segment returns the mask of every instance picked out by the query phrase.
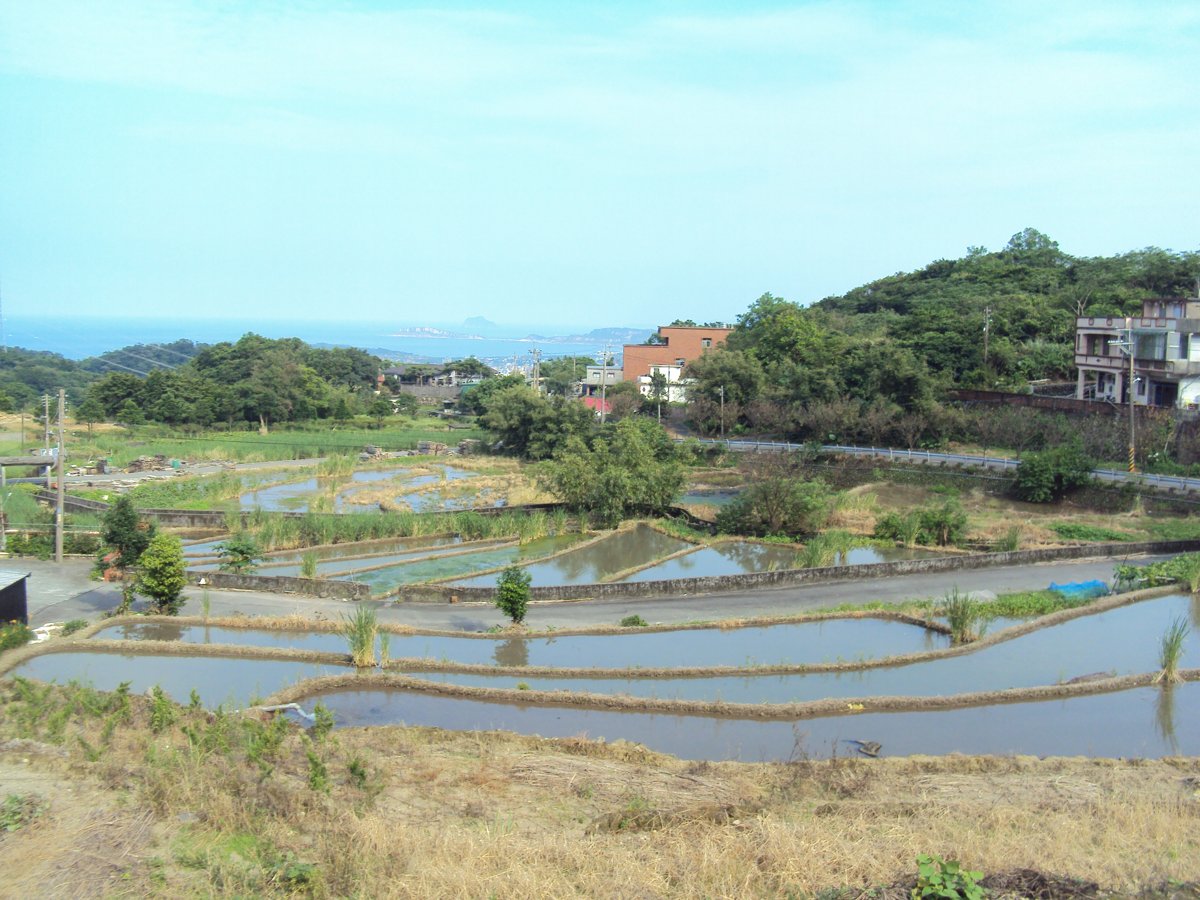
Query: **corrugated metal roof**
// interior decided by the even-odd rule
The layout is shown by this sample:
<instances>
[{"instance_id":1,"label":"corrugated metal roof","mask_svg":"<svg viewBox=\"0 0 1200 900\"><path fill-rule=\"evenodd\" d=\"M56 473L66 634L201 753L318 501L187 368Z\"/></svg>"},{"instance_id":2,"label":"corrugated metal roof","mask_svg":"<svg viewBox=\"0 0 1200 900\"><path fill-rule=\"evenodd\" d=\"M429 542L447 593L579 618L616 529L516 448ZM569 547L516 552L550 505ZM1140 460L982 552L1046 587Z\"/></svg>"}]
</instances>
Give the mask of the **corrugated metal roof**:
<instances>
[{"instance_id":1,"label":"corrugated metal roof","mask_svg":"<svg viewBox=\"0 0 1200 900\"><path fill-rule=\"evenodd\" d=\"M0 590L3 590L24 579L30 577L31 573L27 572L24 573L0 570Z\"/></svg>"}]
</instances>

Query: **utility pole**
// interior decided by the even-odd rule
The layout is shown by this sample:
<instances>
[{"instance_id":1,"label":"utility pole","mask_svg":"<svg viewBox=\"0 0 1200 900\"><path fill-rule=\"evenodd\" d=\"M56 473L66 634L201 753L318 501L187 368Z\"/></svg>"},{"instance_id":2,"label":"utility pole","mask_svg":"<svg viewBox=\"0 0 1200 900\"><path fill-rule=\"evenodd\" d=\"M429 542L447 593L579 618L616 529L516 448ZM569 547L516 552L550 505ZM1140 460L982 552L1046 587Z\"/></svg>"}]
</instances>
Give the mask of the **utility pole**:
<instances>
[{"instance_id":1,"label":"utility pole","mask_svg":"<svg viewBox=\"0 0 1200 900\"><path fill-rule=\"evenodd\" d=\"M725 389L724 385L719 386L720 404L720 438L723 443L725 439Z\"/></svg>"},{"instance_id":2,"label":"utility pole","mask_svg":"<svg viewBox=\"0 0 1200 900\"><path fill-rule=\"evenodd\" d=\"M46 393L43 397L44 407L44 445L45 455L49 457L51 432L50 407L50 396ZM49 465L45 467L46 489L49 490L52 486L51 480L52 474L52 467Z\"/></svg>"},{"instance_id":3,"label":"utility pole","mask_svg":"<svg viewBox=\"0 0 1200 900\"><path fill-rule=\"evenodd\" d=\"M536 393L541 393L540 380L540 359L541 351L537 347L529 351L533 359L532 370L533 387Z\"/></svg>"},{"instance_id":4,"label":"utility pole","mask_svg":"<svg viewBox=\"0 0 1200 900\"><path fill-rule=\"evenodd\" d=\"M608 369L609 351L609 345L606 344L602 350L601 396L600 412L601 414L601 424L604 424L606 420L606 389Z\"/></svg>"},{"instance_id":5,"label":"utility pole","mask_svg":"<svg viewBox=\"0 0 1200 900\"><path fill-rule=\"evenodd\" d=\"M1129 447L1128 470L1131 474L1136 473L1135 444L1135 417L1134 404L1135 376L1134 372L1135 352L1133 337L1132 318L1126 318L1128 351L1130 364L1128 389L1129 393Z\"/></svg>"},{"instance_id":6,"label":"utility pole","mask_svg":"<svg viewBox=\"0 0 1200 900\"><path fill-rule=\"evenodd\" d=\"M983 330L984 344L983 360L985 369L988 365L989 353L989 345L991 314L990 305L985 307L984 313L985 315Z\"/></svg>"},{"instance_id":7,"label":"utility pole","mask_svg":"<svg viewBox=\"0 0 1200 900\"><path fill-rule=\"evenodd\" d=\"M55 517L55 562L60 564L63 560L64 502L65 493L64 464L64 448L63 444L64 436L65 390L60 387L58 395L58 433L56 466L57 480L56 512Z\"/></svg>"}]
</instances>

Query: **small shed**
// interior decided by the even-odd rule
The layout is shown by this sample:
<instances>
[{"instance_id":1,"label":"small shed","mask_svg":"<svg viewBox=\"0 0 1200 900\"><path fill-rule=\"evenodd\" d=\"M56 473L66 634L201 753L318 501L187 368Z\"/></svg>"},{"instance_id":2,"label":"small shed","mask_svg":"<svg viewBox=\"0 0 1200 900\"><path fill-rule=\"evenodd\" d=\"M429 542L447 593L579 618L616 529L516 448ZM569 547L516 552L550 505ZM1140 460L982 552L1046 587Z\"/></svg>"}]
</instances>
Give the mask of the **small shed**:
<instances>
[{"instance_id":1,"label":"small shed","mask_svg":"<svg viewBox=\"0 0 1200 900\"><path fill-rule=\"evenodd\" d=\"M15 621L28 625L26 582L31 573L23 573L7 571L0 571L0 623Z\"/></svg>"}]
</instances>

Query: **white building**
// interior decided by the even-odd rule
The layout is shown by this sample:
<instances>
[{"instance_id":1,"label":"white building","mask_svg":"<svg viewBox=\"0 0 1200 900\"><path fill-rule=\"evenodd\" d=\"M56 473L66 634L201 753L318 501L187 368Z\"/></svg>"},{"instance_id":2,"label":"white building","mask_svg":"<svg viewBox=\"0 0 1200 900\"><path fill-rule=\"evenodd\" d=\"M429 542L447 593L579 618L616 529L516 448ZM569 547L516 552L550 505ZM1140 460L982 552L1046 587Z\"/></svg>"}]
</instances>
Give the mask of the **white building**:
<instances>
[{"instance_id":1,"label":"white building","mask_svg":"<svg viewBox=\"0 0 1200 900\"><path fill-rule=\"evenodd\" d=\"M1078 371L1076 398L1129 403L1130 359L1127 351L1133 346L1133 404L1195 409L1200 405L1200 298L1158 298L1144 301L1141 317L1100 316L1077 318L1075 360Z\"/></svg>"}]
</instances>

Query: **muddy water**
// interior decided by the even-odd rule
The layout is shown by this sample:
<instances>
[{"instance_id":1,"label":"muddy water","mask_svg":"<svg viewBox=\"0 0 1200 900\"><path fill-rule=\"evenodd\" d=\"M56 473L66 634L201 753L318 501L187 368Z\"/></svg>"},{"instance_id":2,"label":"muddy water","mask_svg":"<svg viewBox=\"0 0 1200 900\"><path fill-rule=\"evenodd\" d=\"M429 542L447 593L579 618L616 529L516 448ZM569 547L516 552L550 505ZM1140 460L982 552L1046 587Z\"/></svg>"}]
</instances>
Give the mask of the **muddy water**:
<instances>
[{"instance_id":1,"label":"muddy water","mask_svg":"<svg viewBox=\"0 0 1200 900\"><path fill-rule=\"evenodd\" d=\"M938 712L862 714L791 722L777 722L513 705L431 696L405 691L334 691L311 695L301 703L307 708L318 699L333 711L339 726L399 724L433 726L458 730L504 730L550 737L580 737L630 740L687 759L767 761L855 754L851 739L878 741L884 755L963 753L1151 757L1200 754L1200 684L1190 683L1169 689L1149 688L1063 700L1008 704Z\"/></svg>"},{"instance_id":2,"label":"muddy water","mask_svg":"<svg viewBox=\"0 0 1200 900\"><path fill-rule=\"evenodd\" d=\"M720 700L745 703L779 703L836 697L933 696L1053 684L1098 672L1120 675L1157 670L1161 634L1176 616L1191 616L1200 606L1200 601L1182 595L1148 601L1047 628L967 655L892 667L843 672L796 675L703 678L605 679L523 677L519 679L535 690L564 690L673 699ZM512 676L438 674L418 676L474 686L514 687ZM1200 630L1193 628L1185 645L1183 666L1200 659Z\"/></svg>"},{"instance_id":3,"label":"muddy water","mask_svg":"<svg viewBox=\"0 0 1200 900\"><path fill-rule=\"evenodd\" d=\"M731 629L702 629L605 635L571 635L521 638L394 635L390 636L390 655L394 658L424 658L479 665L618 668L708 666L740 666L864 659L929 650L949 645L946 637L913 625L887 620L865 619L801 623ZM240 629L153 622L112 626L96 633L95 640L158 640L279 647L346 652L346 640L337 634ZM562 688L557 679L547 679L547 689ZM612 685L626 682L605 682L604 692L618 690Z\"/></svg>"},{"instance_id":4,"label":"muddy water","mask_svg":"<svg viewBox=\"0 0 1200 900\"><path fill-rule=\"evenodd\" d=\"M421 560L367 572L338 576L336 580L350 580L368 584L374 594L382 594L405 584L413 584L517 564L526 565L530 562L560 551L583 539L584 535L566 534L538 539L524 544L440 558ZM480 582L487 586L495 586L498 576L494 573L480 577Z\"/></svg>"},{"instance_id":5,"label":"muddy water","mask_svg":"<svg viewBox=\"0 0 1200 900\"><path fill-rule=\"evenodd\" d=\"M9 675L63 683L73 680L91 684L100 690L112 690L128 680L134 693L142 693L157 684L177 702L188 703L191 690L195 689L206 707L242 708L258 698L264 698L286 686L308 678L353 672L350 667L326 666L294 661L140 655L81 651L47 654L33 658L12 670Z\"/></svg>"},{"instance_id":6,"label":"muddy water","mask_svg":"<svg viewBox=\"0 0 1200 900\"><path fill-rule=\"evenodd\" d=\"M534 586L589 584L605 581L618 573L694 546L687 542L661 533L645 526L640 525L633 529L615 534L570 553L526 567ZM494 579L483 578L458 580L455 584L465 586L489 586L495 583Z\"/></svg>"}]
</instances>

